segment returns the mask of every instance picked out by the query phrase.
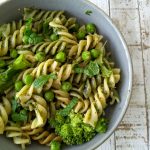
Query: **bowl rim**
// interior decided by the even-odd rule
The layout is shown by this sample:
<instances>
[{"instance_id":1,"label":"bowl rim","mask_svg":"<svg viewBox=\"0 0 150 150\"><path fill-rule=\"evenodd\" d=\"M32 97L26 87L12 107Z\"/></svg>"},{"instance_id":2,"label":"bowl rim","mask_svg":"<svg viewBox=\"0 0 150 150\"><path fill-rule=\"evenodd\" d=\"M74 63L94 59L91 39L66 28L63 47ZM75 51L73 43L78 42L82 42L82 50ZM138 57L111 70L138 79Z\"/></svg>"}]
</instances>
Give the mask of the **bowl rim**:
<instances>
[{"instance_id":1,"label":"bowl rim","mask_svg":"<svg viewBox=\"0 0 150 150\"><path fill-rule=\"evenodd\" d=\"M129 78L128 91L126 99L126 102L121 113L118 118L111 130L107 131L107 135L105 136L103 141L98 144L94 146L93 146L92 150L94 150L104 143L115 131L124 117L126 113L129 106L130 101L132 92L133 82L133 66L132 61L129 50L127 44L123 35L116 26L113 22L111 18L103 11L105 10L103 10L95 4L88 0L83 0L83 3L87 4L85 5L90 5L94 7L95 9L96 7L96 11L97 11L103 15L106 20L112 27L118 36L121 41L122 45L123 45L126 56L129 63L128 68L129 66Z\"/></svg>"},{"instance_id":2,"label":"bowl rim","mask_svg":"<svg viewBox=\"0 0 150 150\"><path fill-rule=\"evenodd\" d=\"M111 130L107 131L107 132L106 136L105 136L103 141L98 144L94 146L93 145L91 150L93 150L97 148L105 142L115 131L124 117L126 112L127 112L128 107L130 102L132 92L133 80L133 66L132 61L128 47L123 35L122 34L113 22L111 18L103 11L105 10L103 10L95 4L88 0L83 0L81 1L87 5L90 5L96 9L96 11L97 11L103 15L106 20L112 27L116 33L122 44L124 48L124 49L129 65L128 64L129 69L129 78L128 91L125 104L122 111ZM0 6L10 1L12 0L3 0L0 2Z\"/></svg>"}]
</instances>

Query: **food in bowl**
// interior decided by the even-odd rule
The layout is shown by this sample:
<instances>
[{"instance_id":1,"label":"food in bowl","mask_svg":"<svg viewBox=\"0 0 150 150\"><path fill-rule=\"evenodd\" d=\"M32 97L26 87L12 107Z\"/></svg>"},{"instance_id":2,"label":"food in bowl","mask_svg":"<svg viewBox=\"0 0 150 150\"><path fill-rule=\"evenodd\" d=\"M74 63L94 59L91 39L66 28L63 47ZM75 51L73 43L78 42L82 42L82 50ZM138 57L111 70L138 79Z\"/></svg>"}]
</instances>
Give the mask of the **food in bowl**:
<instances>
[{"instance_id":1,"label":"food in bowl","mask_svg":"<svg viewBox=\"0 0 150 150\"><path fill-rule=\"evenodd\" d=\"M109 52L105 50L106 41L103 41L103 36L97 33L95 23L88 23L84 25L79 25L74 17L66 17L63 11L51 11L28 8L24 8L23 19L18 21L13 21L12 23L2 24L0 28L0 92L2 97L2 101L0 104L0 110L1 114L0 119L0 134L3 134L7 137L13 138L14 143L20 145L24 149L26 145L31 144L31 140L37 141L41 144L50 146L52 150L60 149L60 143L62 142L68 145L75 145L82 144L89 141L98 133L106 133L108 121L105 115L105 109L107 106L119 101L118 93L116 89L116 85L120 79L120 68L115 67L115 63L112 60Z\"/></svg>"}]
</instances>

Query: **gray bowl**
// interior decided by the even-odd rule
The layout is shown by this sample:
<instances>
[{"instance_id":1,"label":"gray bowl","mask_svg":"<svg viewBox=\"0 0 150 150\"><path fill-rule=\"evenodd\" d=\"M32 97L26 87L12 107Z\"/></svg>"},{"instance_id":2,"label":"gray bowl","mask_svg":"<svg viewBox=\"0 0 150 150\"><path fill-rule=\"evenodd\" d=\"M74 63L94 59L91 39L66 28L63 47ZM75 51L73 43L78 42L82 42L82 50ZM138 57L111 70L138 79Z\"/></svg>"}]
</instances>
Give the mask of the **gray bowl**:
<instances>
[{"instance_id":1,"label":"gray bowl","mask_svg":"<svg viewBox=\"0 0 150 150\"><path fill-rule=\"evenodd\" d=\"M108 130L105 134L98 135L89 142L85 144L77 146L66 146L62 149L67 150L90 150L94 149L103 143L114 131L117 127L121 121L127 109L131 93L132 83L132 68L131 61L127 47L121 35L114 25L105 13L97 7L91 3L85 0L30 0L12 0L3 3L0 7L0 23L8 22L12 20L15 20L21 17L21 14L18 13L18 8L29 7L34 7L43 9L56 10L65 10L69 15L77 17L79 21L84 23L91 22L95 23L98 29L98 32L103 35L108 42L108 49L112 52L113 58L117 66L121 68L121 81L118 87L120 98L120 103L112 107L107 108L106 114L110 120ZM10 139L6 139L4 136L0 136L0 150L18 150L21 148L15 145L14 145ZM26 149L31 150L48 150L49 148L45 146L41 146L35 142ZM85 10L93 10L91 16L85 15Z\"/></svg>"}]
</instances>

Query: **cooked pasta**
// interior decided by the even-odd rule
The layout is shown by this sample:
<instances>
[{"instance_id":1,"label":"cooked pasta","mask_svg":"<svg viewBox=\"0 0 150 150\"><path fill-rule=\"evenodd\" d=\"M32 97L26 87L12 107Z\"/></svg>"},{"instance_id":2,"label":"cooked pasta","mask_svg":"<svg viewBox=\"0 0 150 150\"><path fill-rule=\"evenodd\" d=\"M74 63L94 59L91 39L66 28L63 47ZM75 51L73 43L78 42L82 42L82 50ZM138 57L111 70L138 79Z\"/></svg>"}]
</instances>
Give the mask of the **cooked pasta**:
<instances>
[{"instance_id":1,"label":"cooked pasta","mask_svg":"<svg viewBox=\"0 0 150 150\"><path fill-rule=\"evenodd\" d=\"M79 25L74 17L67 17L64 11L51 11L29 8L24 8L23 13L23 19L15 22L0 25L0 93L1 97L0 104L0 134L3 134L7 137L12 138L14 143L20 145L23 149L34 141L38 141L40 144L50 146L60 146L61 141L62 142L68 145L73 145L85 143L92 139L96 133L101 133L106 131L107 127L107 120L105 117L105 109L119 101L119 98L117 90L117 84L120 80L121 76L121 69L116 67L114 62L111 58L110 52L106 51L106 44L109 42L104 42L103 36L96 32L96 27L92 22L85 25Z\"/></svg>"}]
</instances>

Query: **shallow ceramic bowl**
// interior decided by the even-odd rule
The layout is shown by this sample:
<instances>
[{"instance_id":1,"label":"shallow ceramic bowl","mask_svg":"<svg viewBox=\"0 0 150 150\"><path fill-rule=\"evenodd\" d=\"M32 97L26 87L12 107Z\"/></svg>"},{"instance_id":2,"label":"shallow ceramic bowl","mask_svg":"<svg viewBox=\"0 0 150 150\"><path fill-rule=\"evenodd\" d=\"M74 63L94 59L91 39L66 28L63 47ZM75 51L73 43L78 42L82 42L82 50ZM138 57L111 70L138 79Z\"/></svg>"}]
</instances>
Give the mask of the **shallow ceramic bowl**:
<instances>
[{"instance_id":1,"label":"shallow ceramic bowl","mask_svg":"<svg viewBox=\"0 0 150 150\"><path fill-rule=\"evenodd\" d=\"M117 66L121 68L121 80L118 87L120 98L120 103L106 109L106 114L110 120L108 130L105 134L98 135L94 137L91 141L85 144L78 146L66 146L62 149L67 150L90 150L94 149L102 144L114 131L117 127L121 121L127 109L130 97L132 84L132 71L131 62L128 50L126 45L120 33L119 32L105 13L97 7L91 3L85 0L13 0L2 3L0 6L0 23L8 22L20 18L21 14L18 12L18 8L28 7L32 7L51 10L65 10L69 15L74 16L82 23L93 22L97 27L99 33L103 35L108 42L107 49L111 51L114 60ZM12 143L11 139L7 139L3 136L0 136L0 150L19 150L20 148ZM29 150L48 150L49 148L45 146L40 146L39 144L35 143L26 148ZM85 10L92 10L92 14L89 16L85 14Z\"/></svg>"}]
</instances>

